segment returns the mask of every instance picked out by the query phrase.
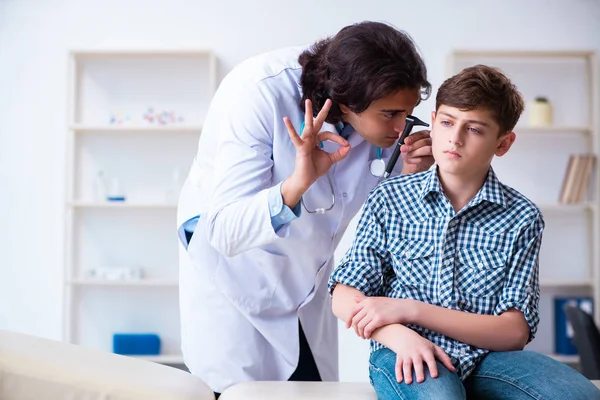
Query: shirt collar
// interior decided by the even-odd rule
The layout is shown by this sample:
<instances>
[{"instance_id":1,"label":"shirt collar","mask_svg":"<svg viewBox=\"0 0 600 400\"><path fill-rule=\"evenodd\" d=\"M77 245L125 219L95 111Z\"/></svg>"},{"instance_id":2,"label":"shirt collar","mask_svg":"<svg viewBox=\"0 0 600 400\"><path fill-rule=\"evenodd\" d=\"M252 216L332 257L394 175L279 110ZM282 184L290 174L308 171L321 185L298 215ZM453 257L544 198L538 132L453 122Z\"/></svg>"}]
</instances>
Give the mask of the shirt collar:
<instances>
[{"instance_id":1,"label":"shirt collar","mask_svg":"<svg viewBox=\"0 0 600 400\"><path fill-rule=\"evenodd\" d=\"M469 203L470 206L486 201L506 207L504 195L501 185L492 167L490 166L485 182L481 188ZM443 194L443 190L439 181L437 170L437 164L434 163L429 169L420 193L422 200L430 193L435 192Z\"/></svg>"}]
</instances>

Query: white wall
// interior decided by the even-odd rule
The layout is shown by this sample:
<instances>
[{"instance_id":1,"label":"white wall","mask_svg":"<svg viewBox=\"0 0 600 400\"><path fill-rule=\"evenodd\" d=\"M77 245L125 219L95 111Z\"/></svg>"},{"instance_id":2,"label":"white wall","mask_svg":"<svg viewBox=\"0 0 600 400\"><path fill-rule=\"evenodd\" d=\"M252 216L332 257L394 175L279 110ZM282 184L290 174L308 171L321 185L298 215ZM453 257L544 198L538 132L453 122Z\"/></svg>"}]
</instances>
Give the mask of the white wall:
<instances>
[{"instance_id":1,"label":"white wall","mask_svg":"<svg viewBox=\"0 0 600 400\"><path fill-rule=\"evenodd\" d=\"M596 0L507 0L502 2L474 0L450 1L436 0L422 1L390 0L361 1L305 0L301 2L222 0L212 2L185 0L107 0L94 2L69 0L0 0L0 327L55 338L61 337L61 287L63 244L64 161L66 64L67 50L81 48L186 47L214 49L220 58L222 74L247 56L281 46L308 43L333 33L346 24L367 19L387 21L408 31L419 45L426 59L435 89L444 79L445 57L454 48L541 49L600 49L600 3ZM364 379L366 365L342 366L343 379ZM342 352L352 348L366 356L366 347L347 333L342 333ZM426 116L433 103L429 100L417 112ZM342 245L348 245L348 234Z\"/></svg>"}]
</instances>

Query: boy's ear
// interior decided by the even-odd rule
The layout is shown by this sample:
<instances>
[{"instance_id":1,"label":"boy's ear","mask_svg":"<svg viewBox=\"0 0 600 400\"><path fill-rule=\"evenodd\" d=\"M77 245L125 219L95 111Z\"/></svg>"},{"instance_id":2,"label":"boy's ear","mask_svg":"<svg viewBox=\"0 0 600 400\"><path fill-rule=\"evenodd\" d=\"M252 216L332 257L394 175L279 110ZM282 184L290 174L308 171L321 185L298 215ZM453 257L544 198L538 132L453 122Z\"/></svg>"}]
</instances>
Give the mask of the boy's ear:
<instances>
[{"instance_id":1,"label":"boy's ear","mask_svg":"<svg viewBox=\"0 0 600 400\"><path fill-rule=\"evenodd\" d=\"M436 111L432 111L431 116L431 127L433 127L436 115Z\"/></svg>"},{"instance_id":2,"label":"boy's ear","mask_svg":"<svg viewBox=\"0 0 600 400\"><path fill-rule=\"evenodd\" d=\"M498 139L498 142L497 147L495 153L496 156L500 157L507 153L513 144L516 139L516 134L513 132L509 132Z\"/></svg>"},{"instance_id":3,"label":"boy's ear","mask_svg":"<svg viewBox=\"0 0 600 400\"><path fill-rule=\"evenodd\" d=\"M344 114L348 114L349 112L350 111L348 107L342 104L339 104L339 107L342 113Z\"/></svg>"}]
</instances>

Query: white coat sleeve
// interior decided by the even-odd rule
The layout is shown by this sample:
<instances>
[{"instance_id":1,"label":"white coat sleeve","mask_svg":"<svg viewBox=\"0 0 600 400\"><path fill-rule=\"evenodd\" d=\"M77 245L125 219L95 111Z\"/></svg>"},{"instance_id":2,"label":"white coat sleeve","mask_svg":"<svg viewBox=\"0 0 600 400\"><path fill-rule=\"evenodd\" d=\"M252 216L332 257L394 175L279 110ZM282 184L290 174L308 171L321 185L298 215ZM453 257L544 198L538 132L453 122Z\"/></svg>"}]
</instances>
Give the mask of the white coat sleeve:
<instances>
[{"instance_id":1,"label":"white coat sleeve","mask_svg":"<svg viewBox=\"0 0 600 400\"><path fill-rule=\"evenodd\" d=\"M221 89L215 96L206 120L205 130L213 130L208 133L216 136L214 175L214 190L209 200L207 219L207 234L210 244L220 252L228 256L233 256L249 249L270 243L287 234L289 229L281 229L277 232L273 229L269 207L269 189L280 182L272 182L274 130L280 126L275 120L277 112L273 96L260 83L241 85L223 82Z\"/></svg>"}]
</instances>

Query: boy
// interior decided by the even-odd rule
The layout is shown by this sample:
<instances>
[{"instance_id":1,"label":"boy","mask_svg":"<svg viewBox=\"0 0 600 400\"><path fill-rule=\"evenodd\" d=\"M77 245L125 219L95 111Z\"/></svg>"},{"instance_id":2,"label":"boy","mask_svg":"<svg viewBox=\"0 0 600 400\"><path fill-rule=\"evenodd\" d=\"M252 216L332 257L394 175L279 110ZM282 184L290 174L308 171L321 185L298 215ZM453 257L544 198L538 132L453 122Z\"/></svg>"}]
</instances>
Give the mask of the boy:
<instances>
[{"instance_id":1,"label":"boy","mask_svg":"<svg viewBox=\"0 0 600 400\"><path fill-rule=\"evenodd\" d=\"M540 210L519 192L499 182L491 166L492 157L506 155L515 140L514 128L524 108L522 96L506 76L496 69L479 65L464 70L443 83L436 97L436 111L432 113L431 141L435 163L428 171L389 179L374 189L366 202L352 247L330 277L329 285L333 300L333 312L360 336L371 339L370 378L379 399L463 399L467 397L502 399L600 399L600 391L584 377L566 365L540 354L521 350L534 336L538 323L539 284L538 257L544 223Z\"/></svg>"}]
</instances>

